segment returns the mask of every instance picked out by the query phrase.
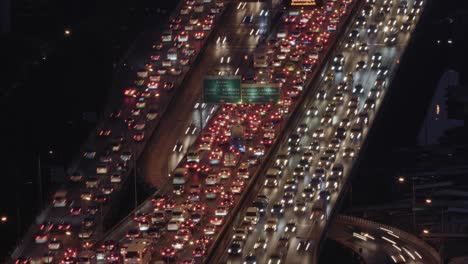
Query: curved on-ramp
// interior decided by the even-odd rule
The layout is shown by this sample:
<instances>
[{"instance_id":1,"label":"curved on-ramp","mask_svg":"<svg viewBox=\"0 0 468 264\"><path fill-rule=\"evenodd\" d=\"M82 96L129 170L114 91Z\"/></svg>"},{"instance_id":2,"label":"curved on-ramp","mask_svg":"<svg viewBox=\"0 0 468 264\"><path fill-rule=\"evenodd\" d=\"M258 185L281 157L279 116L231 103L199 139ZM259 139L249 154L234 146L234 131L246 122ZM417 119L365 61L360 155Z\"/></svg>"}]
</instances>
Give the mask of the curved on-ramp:
<instances>
[{"instance_id":1,"label":"curved on-ramp","mask_svg":"<svg viewBox=\"0 0 468 264\"><path fill-rule=\"evenodd\" d=\"M425 242L413 235L399 229L379 223L356 217L344 215L337 215L333 220L327 235L330 238L350 248L361 256L367 264L398 263L413 263L436 264L442 263L440 256L437 251Z\"/></svg>"}]
</instances>

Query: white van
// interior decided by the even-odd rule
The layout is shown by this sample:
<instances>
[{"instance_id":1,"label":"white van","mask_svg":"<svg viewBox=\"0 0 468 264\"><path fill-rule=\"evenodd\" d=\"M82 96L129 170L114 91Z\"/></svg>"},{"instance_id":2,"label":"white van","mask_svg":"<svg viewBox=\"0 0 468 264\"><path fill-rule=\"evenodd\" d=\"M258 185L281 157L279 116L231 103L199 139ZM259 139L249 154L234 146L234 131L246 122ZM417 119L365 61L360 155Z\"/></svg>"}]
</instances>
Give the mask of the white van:
<instances>
[{"instance_id":1,"label":"white van","mask_svg":"<svg viewBox=\"0 0 468 264\"><path fill-rule=\"evenodd\" d=\"M54 194L53 199L53 207L65 207L67 203L67 199L66 196L67 195L67 191L63 190L59 190Z\"/></svg>"},{"instance_id":2,"label":"white van","mask_svg":"<svg viewBox=\"0 0 468 264\"><path fill-rule=\"evenodd\" d=\"M181 207L178 206L178 207L173 208L171 217L171 221L173 220L181 222L184 222L188 216L186 211Z\"/></svg>"},{"instance_id":3,"label":"white van","mask_svg":"<svg viewBox=\"0 0 468 264\"><path fill-rule=\"evenodd\" d=\"M254 225L258 223L260 215L259 213L259 209L256 207L248 207L246 213L244 217L244 220L248 221L254 224Z\"/></svg>"},{"instance_id":4,"label":"white van","mask_svg":"<svg viewBox=\"0 0 468 264\"><path fill-rule=\"evenodd\" d=\"M149 246L150 245L139 243L133 243L129 245L125 251L124 258L124 263L127 264L146 264L150 262L151 258L151 252Z\"/></svg>"}]
</instances>

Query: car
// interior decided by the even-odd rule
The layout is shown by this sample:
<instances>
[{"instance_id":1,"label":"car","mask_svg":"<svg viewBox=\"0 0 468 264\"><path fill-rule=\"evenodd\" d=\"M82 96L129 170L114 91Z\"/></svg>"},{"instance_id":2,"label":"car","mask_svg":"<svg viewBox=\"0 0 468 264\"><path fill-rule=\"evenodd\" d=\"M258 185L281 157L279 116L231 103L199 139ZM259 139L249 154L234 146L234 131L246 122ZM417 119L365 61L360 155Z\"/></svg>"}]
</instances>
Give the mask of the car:
<instances>
[{"instance_id":1,"label":"car","mask_svg":"<svg viewBox=\"0 0 468 264\"><path fill-rule=\"evenodd\" d=\"M330 194L330 192L326 190L322 190L324 191L320 191L319 195L319 199L322 199L326 201L329 201L331 197Z\"/></svg>"},{"instance_id":2,"label":"car","mask_svg":"<svg viewBox=\"0 0 468 264\"><path fill-rule=\"evenodd\" d=\"M297 164L299 165L295 167L293 171L293 176L297 178L301 178L304 177L306 168L305 166L301 166L301 164Z\"/></svg>"},{"instance_id":3,"label":"car","mask_svg":"<svg viewBox=\"0 0 468 264\"><path fill-rule=\"evenodd\" d=\"M219 216L223 217L227 215L229 213L229 209L228 207L223 205L219 205L219 207L218 205L215 211L215 216Z\"/></svg>"},{"instance_id":4,"label":"car","mask_svg":"<svg viewBox=\"0 0 468 264\"><path fill-rule=\"evenodd\" d=\"M316 139L320 139L324 138L325 135L324 130L323 128L317 128L312 134L312 138Z\"/></svg>"},{"instance_id":5,"label":"car","mask_svg":"<svg viewBox=\"0 0 468 264\"><path fill-rule=\"evenodd\" d=\"M282 202L285 206L289 206L293 205L295 196L295 193L291 191L286 191L283 195L282 199L281 200L281 204Z\"/></svg>"},{"instance_id":6,"label":"car","mask_svg":"<svg viewBox=\"0 0 468 264\"><path fill-rule=\"evenodd\" d=\"M43 232L41 232L36 235L34 240L36 244L43 244L48 242L48 238L49 238L48 234Z\"/></svg>"},{"instance_id":7,"label":"car","mask_svg":"<svg viewBox=\"0 0 468 264\"><path fill-rule=\"evenodd\" d=\"M236 241L240 241L244 242L246 240L248 233L246 229L241 227L239 227L234 229L234 233L232 237L233 240Z\"/></svg>"},{"instance_id":8,"label":"car","mask_svg":"<svg viewBox=\"0 0 468 264\"><path fill-rule=\"evenodd\" d=\"M338 72L341 72L345 63L345 59L343 55L344 54L338 54L333 58L333 62L331 68L331 70Z\"/></svg>"},{"instance_id":9,"label":"car","mask_svg":"<svg viewBox=\"0 0 468 264\"><path fill-rule=\"evenodd\" d=\"M283 204L280 202L276 203L274 203L272 207L270 212L272 213L270 214L277 215L283 215L284 213L284 204Z\"/></svg>"},{"instance_id":10,"label":"car","mask_svg":"<svg viewBox=\"0 0 468 264\"><path fill-rule=\"evenodd\" d=\"M398 41L398 34L396 33L392 33L385 36L384 41L384 43L388 46L392 46L396 45L396 44Z\"/></svg>"},{"instance_id":11,"label":"car","mask_svg":"<svg viewBox=\"0 0 468 264\"><path fill-rule=\"evenodd\" d=\"M282 235L281 235L278 241L278 249L280 249L280 251L285 251L286 253L289 247L289 242L290 238L288 234L284 234Z\"/></svg>"},{"instance_id":12,"label":"car","mask_svg":"<svg viewBox=\"0 0 468 264\"><path fill-rule=\"evenodd\" d=\"M245 256L243 260L243 264L256 264L257 262L257 256L255 254L251 253L246 256Z\"/></svg>"},{"instance_id":13,"label":"car","mask_svg":"<svg viewBox=\"0 0 468 264\"><path fill-rule=\"evenodd\" d=\"M243 246L243 242L239 241L232 241L228 249L228 254L231 255L238 255L242 253Z\"/></svg>"},{"instance_id":14,"label":"car","mask_svg":"<svg viewBox=\"0 0 468 264\"><path fill-rule=\"evenodd\" d=\"M295 178L287 178L284 185L284 191L286 192L291 191L295 192L297 189L298 184L298 180Z\"/></svg>"},{"instance_id":15,"label":"car","mask_svg":"<svg viewBox=\"0 0 468 264\"><path fill-rule=\"evenodd\" d=\"M361 15L357 17L356 20L355 25L358 27L365 27L366 25L366 17L362 15Z\"/></svg>"},{"instance_id":16,"label":"car","mask_svg":"<svg viewBox=\"0 0 468 264\"><path fill-rule=\"evenodd\" d=\"M299 213L305 213L306 209L307 209L307 205L306 204L303 200L297 199L296 200L294 207L294 212Z\"/></svg>"},{"instance_id":17,"label":"car","mask_svg":"<svg viewBox=\"0 0 468 264\"><path fill-rule=\"evenodd\" d=\"M207 224L204 229L204 233L206 236L210 236L215 235L216 231L216 226L212 224Z\"/></svg>"},{"instance_id":18,"label":"car","mask_svg":"<svg viewBox=\"0 0 468 264\"><path fill-rule=\"evenodd\" d=\"M175 231L179 230L181 222L177 220L170 220L167 225L167 231Z\"/></svg>"},{"instance_id":19,"label":"car","mask_svg":"<svg viewBox=\"0 0 468 264\"><path fill-rule=\"evenodd\" d=\"M267 219L264 225L264 230L268 232L275 231L277 230L278 224L278 219L276 218L271 218Z\"/></svg>"},{"instance_id":20,"label":"car","mask_svg":"<svg viewBox=\"0 0 468 264\"><path fill-rule=\"evenodd\" d=\"M369 24L369 25L367 29L367 33L369 36L374 35L378 33L378 26L375 24Z\"/></svg>"},{"instance_id":21,"label":"car","mask_svg":"<svg viewBox=\"0 0 468 264\"><path fill-rule=\"evenodd\" d=\"M367 67L367 63L365 61L361 60L362 61L358 61L356 65L355 70L358 71L365 70Z\"/></svg>"},{"instance_id":22,"label":"car","mask_svg":"<svg viewBox=\"0 0 468 264\"><path fill-rule=\"evenodd\" d=\"M370 64L371 69L376 70L380 68L382 63L382 54L378 52L372 55L371 60L371 66Z\"/></svg>"},{"instance_id":23,"label":"car","mask_svg":"<svg viewBox=\"0 0 468 264\"><path fill-rule=\"evenodd\" d=\"M91 237L93 235L94 231L92 228L88 228L82 227L78 234L78 237L82 239L87 239Z\"/></svg>"},{"instance_id":24,"label":"car","mask_svg":"<svg viewBox=\"0 0 468 264\"><path fill-rule=\"evenodd\" d=\"M353 94L360 94L364 93L364 88L362 84L358 84L354 86L353 89Z\"/></svg>"},{"instance_id":25,"label":"car","mask_svg":"<svg viewBox=\"0 0 468 264\"><path fill-rule=\"evenodd\" d=\"M176 255L177 251L175 248L171 247L167 247L162 249L160 254L163 259L167 261L171 261L175 260Z\"/></svg>"},{"instance_id":26,"label":"car","mask_svg":"<svg viewBox=\"0 0 468 264\"><path fill-rule=\"evenodd\" d=\"M375 99L371 98L367 98L364 103L364 109L367 110L375 110L376 104Z\"/></svg>"},{"instance_id":27,"label":"car","mask_svg":"<svg viewBox=\"0 0 468 264\"><path fill-rule=\"evenodd\" d=\"M359 52L365 54L367 54L369 50L369 47L367 43L361 43L360 45L359 43L358 50Z\"/></svg>"},{"instance_id":28,"label":"car","mask_svg":"<svg viewBox=\"0 0 468 264\"><path fill-rule=\"evenodd\" d=\"M63 245L61 241L55 238L53 240L49 241L47 248L50 250L55 251L59 250L61 249Z\"/></svg>"},{"instance_id":29,"label":"car","mask_svg":"<svg viewBox=\"0 0 468 264\"><path fill-rule=\"evenodd\" d=\"M284 232L287 233L292 232L290 233L295 233L297 228L296 223L293 221L289 221L291 222L286 223Z\"/></svg>"},{"instance_id":30,"label":"car","mask_svg":"<svg viewBox=\"0 0 468 264\"><path fill-rule=\"evenodd\" d=\"M265 250L268 244L268 238L266 237L259 237L255 243L254 246L254 250L258 249Z\"/></svg>"},{"instance_id":31,"label":"car","mask_svg":"<svg viewBox=\"0 0 468 264\"><path fill-rule=\"evenodd\" d=\"M269 258L267 263L270 264L281 264L284 257L281 251L276 253L271 254Z\"/></svg>"}]
</instances>

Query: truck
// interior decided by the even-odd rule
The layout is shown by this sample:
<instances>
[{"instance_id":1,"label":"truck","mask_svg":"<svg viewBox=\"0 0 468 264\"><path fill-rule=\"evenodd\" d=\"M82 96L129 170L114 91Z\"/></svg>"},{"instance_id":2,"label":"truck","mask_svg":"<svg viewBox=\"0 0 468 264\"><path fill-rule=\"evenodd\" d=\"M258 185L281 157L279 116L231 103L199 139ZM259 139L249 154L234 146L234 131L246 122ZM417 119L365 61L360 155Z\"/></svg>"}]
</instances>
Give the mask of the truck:
<instances>
[{"instance_id":1,"label":"truck","mask_svg":"<svg viewBox=\"0 0 468 264\"><path fill-rule=\"evenodd\" d=\"M233 125L231 128L231 138L234 139L243 139L244 137L244 126L240 125Z\"/></svg>"},{"instance_id":2,"label":"truck","mask_svg":"<svg viewBox=\"0 0 468 264\"><path fill-rule=\"evenodd\" d=\"M244 126L240 125L233 125L231 128L231 145L236 149L244 153L246 150L244 142L245 138L245 130Z\"/></svg>"}]
</instances>

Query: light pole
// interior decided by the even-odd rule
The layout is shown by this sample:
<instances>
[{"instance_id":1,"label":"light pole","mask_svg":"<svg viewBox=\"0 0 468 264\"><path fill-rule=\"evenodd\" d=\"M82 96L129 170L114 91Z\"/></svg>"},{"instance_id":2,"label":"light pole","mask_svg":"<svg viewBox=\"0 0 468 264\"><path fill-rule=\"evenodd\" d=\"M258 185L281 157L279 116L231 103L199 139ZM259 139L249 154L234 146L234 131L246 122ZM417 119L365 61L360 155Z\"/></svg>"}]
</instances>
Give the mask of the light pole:
<instances>
[{"instance_id":1,"label":"light pole","mask_svg":"<svg viewBox=\"0 0 468 264\"><path fill-rule=\"evenodd\" d=\"M411 177L412 191L412 216L413 228L414 232L417 232L416 227L416 220L415 207L416 203L415 192L414 177ZM406 182L406 178L403 176L399 176L397 179L397 180L399 184L403 184Z\"/></svg>"}]
</instances>

